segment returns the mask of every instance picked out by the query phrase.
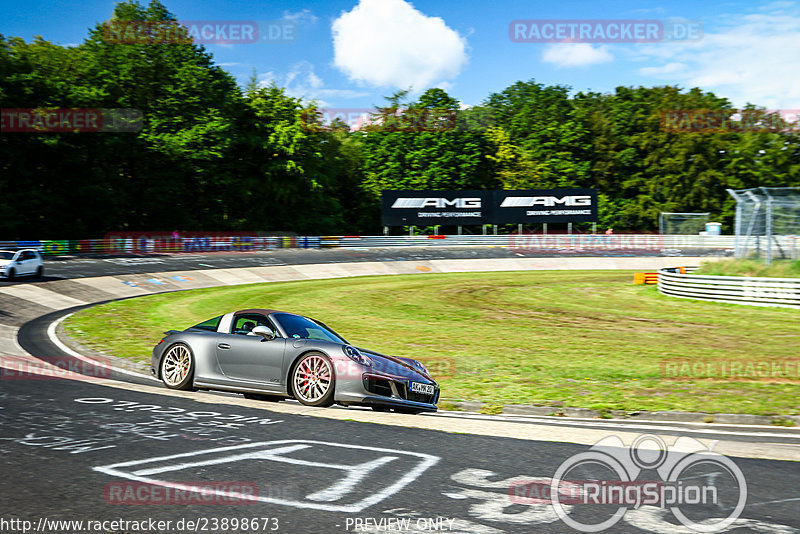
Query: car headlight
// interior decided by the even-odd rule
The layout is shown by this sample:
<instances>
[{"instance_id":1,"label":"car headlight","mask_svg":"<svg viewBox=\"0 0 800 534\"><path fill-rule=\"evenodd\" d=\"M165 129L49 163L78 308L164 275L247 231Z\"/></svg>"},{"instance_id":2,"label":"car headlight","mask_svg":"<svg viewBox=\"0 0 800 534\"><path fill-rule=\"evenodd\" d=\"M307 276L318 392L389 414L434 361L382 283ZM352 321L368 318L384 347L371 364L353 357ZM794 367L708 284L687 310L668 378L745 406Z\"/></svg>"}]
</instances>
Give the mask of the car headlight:
<instances>
[{"instance_id":1,"label":"car headlight","mask_svg":"<svg viewBox=\"0 0 800 534\"><path fill-rule=\"evenodd\" d=\"M420 362L415 360L413 360L413 365L416 369L420 370L425 374L430 375L430 373L426 366Z\"/></svg>"},{"instance_id":2,"label":"car headlight","mask_svg":"<svg viewBox=\"0 0 800 534\"><path fill-rule=\"evenodd\" d=\"M347 357L355 362L367 366L372 366L372 360L368 357L364 355L354 347L347 345L343 346L343 351Z\"/></svg>"}]
</instances>

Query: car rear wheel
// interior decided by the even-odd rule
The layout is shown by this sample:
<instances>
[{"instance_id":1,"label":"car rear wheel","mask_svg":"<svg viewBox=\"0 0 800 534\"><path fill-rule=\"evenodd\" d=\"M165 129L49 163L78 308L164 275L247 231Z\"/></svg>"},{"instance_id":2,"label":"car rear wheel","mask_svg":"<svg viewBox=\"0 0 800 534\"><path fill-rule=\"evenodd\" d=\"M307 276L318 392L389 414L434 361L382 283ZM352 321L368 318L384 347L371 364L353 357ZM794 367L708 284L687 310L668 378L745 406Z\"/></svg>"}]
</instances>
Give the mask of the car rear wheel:
<instances>
[{"instance_id":1,"label":"car rear wheel","mask_svg":"<svg viewBox=\"0 0 800 534\"><path fill-rule=\"evenodd\" d=\"M188 390L192 388L192 384L194 368L193 356L188 346L182 343L177 343L169 348L161 361L161 376L162 380L169 389Z\"/></svg>"},{"instance_id":2,"label":"car rear wheel","mask_svg":"<svg viewBox=\"0 0 800 534\"><path fill-rule=\"evenodd\" d=\"M301 403L308 406L327 407L333 404L335 381L333 367L329 359L323 354L319 352L312 352L302 356L294 368L291 379L292 390L296 399Z\"/></svg>"},{"instance_id":3,"label":"car rear wheel","mask_svg":"<svg viewBox=\"0 0 800 534\"><path fill-rule=\"evenodd\" d=\"M43 266L39 266L36 271L35 274L36 277L42 277L44 272Z\"/></svg>"}]
</instances>

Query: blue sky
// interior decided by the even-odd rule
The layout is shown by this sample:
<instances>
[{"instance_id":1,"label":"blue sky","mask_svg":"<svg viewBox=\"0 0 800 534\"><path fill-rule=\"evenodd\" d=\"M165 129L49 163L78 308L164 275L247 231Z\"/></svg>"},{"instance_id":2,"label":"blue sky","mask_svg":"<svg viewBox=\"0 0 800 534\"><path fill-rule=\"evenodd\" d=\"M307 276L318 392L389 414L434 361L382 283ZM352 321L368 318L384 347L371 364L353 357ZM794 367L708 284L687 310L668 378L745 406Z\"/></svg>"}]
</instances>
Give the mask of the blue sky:
<instances>
[{"instance_id":1,"label":"blue sky","mask_svg":"<svg viewBox=\"0 0 800 534\"><path fill-rule=\"evenodd\" d=\"M297 39L291 42L255 44L206 44L216 61L244 84L254 70L262 83L274 81L295 96L316 100L328 108L370 108L384 103L383 97L402 87L420 91L432 86L442 87L465 105L474 105L516 81L533 79L546 84L564 84L576 90L612 91L618 85L679 85L685 88L697 86L729 98L737 107L749 102L775 109L800 109L800 3L791 1L663 1L542 1L498 0L474 2L463 0L333 0L306 2L231 0L164 0L165 6L181 20L222 21L287 21L297 25ZM508 34L509 22L517 20L687 20L702 23L703 39L652 43L513 43ZM114 3L109 0L2 0L1 33L30 40L36 35L63 45L80 43L95 24L110 19Z\"/></svg>"}]
</instances>

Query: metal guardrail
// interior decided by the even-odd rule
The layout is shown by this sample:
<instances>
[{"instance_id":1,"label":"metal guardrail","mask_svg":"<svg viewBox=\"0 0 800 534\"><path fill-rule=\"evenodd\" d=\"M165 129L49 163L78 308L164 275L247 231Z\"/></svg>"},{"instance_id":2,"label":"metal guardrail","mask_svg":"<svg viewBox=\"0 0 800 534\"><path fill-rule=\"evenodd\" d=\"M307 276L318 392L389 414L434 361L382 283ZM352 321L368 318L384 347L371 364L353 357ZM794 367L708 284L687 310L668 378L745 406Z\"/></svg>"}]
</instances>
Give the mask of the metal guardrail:
<instances>
[{"instance_id":1,"label":"metal guardrail","mask_svg":"<svg viewBox=\"0 0 800 534\"><path fill-rule=\"evenodd\" d=\"M199 252L271 250L282 248L320 248L321 238L317 236L273 236L269 237L253 236L215 236L201 237L97 239L71 240L13 241L0 241L0 249L34 248L47 255L116 254L188 253Z\"/></svg>"},{"instance_id":2,"label":"metal guardrail","mask_svg":"<svg viewBox=\"0 0 800 534\"><path fill-rule=\"evenodd\" d=\"M348 248L478 246L506 247L518 251L557 253L581 252L596 253L644 253L666 256L680 256L688 253L713 254L733 254L736 236L667 235L653 234L546 234L458 235L348 236L222 236L218 234L207 236L177 237L150 237L71 240L0 241L0 248L35 248L48 255L83 254L133 254L269 250L281 248L320 248L341 247ZM780 236L779 241L785 251L797 251L800 247L800 236Z\"/></svg>"},{"instance_id":3,"label":"metal guardrail","mask_svg":"<svg viewBox=\"0 0 800 534\"><path fill-rule=\"evenodd\" d=\"M664 235L656 234L522 234L505 234L503 235L431 235L409 236L322 236L322 246L355 247L430 246L500 246L524 250L638 250L663 251L687 249L715 249L734 250L735 236Z\"/></svg>"},{"instance_id":4,"label":"metal guardrail","mask_svg":"<svg viewBox=\"0 0 800 534\"><path fill-rule=\"evenodd\" d=\"M660 293L676 297L688 298L760 306L800 308L800 278L779 278L685 274L680 274L667 269L661 269L658 274L658 289Z\"/></svg>"}]
</instances>

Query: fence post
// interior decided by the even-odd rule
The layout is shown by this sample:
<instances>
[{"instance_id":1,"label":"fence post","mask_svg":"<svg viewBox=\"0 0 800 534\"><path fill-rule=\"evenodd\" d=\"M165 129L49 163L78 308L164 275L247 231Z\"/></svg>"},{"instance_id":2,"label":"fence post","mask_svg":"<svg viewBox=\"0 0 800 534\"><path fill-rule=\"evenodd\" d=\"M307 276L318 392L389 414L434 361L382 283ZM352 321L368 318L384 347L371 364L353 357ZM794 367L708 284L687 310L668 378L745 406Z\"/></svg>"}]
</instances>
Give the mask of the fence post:
<instances>
[{"instance_id":1,"label":"fence post","mask_svg":"<svg viewBox=\"0 0 800 534\"><path fill-rule=\"evenodd\" d=\"M772 222L773 212L773 198L766 188L763 187L759 188L763 191L767 198L765 230L767 244L766 255L765 257L767 266L771 264L772 260L773 220Z\"/></svg>"}]
</instances>

